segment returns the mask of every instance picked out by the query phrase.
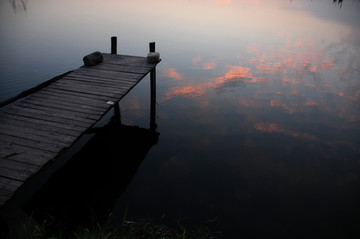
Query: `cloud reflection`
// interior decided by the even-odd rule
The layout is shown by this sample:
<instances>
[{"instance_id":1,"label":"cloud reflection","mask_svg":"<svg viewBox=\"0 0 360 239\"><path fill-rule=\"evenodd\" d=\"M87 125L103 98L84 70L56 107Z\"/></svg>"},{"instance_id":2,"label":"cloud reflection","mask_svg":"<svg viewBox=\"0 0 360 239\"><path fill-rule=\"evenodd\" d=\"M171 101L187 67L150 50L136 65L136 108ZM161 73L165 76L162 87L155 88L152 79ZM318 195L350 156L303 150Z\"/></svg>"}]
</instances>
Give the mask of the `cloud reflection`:
<instances>
[{"instance_id":1,"label":"cloud reflection","mask_svg":"<svg viewBox=\"0 0 360 239\"><path fill-rule=\"evenodd\" d=\"M202 88L202 85L196 85L194 86L175 87L174 87L169 90L169 91L165 93L165 98L168 99L169 99L175 96L182 96L186 98L193 98L201 96L205 94L205 90L203 86Z\"/></svg>"},{"instance_id":2,"label":"cloud reflection","mask_svg":"<svg viewBox=\"0 0 360 239\"><path fill-rule=\"evenodd\" d=\"M218 85L228 81L235 81L247 79L252 79L254 78L252 74L250 73L251 69L252 68L233 65L228 65L227 67L227 71L226 71L224 76L216 78L215 79L217 85L218 83Z\"/></svg>"},{"instance_id":3,"label":"cloud reflection","mask_svg":"<svg viewBox=\"0 0 360 239\"><path fill-rule=\"evenodd\" d=\"M265 80L260 78L255 77L250 73L251 69L249 67L245 67L233 65L228 65L226 70L223 76L208 79L207 82L200 83L184 86L172 87L169 91L165 93L165 98L168 99L175 96L183 96L187 98L192 98L202 96L211 88L218 88L222 87L225 83L238 81L257 82L262 82ZM176 72L174 68L170 68L165 71L167 76L176 79L182 79L180 78L174 78L181 75Z\"/></svg>"},{"instance_id":4,"label":"cloud reflection","mask_svg":"<svg viewBox=\"0 0 360 239\"><path fill-rule=\"evenodd\" d=\"M211 90L233 87L235 92L243 92L240 100L234 93L235 101L239 106L255 109L282 109L283 113L290 114L300 113L310 109L316 109L316 112L337 115L348 122L359 122L359 115L351 109L357 106L352 105L360 100L360 90L359 83L355 81L357 72L356 63L343 58L346 56L352 57L355 53L351 53L337 41L329 45L322 45L316 42L294 37L284 34L282 38L284 42L273 48L268 48L258 44L248 44L244 49L246 53L232 60L231 64L207 59L198 55L191 58L191 65L198 69L202 69L201 78L196 79L192 76L186 77L188 81L182 81L181 85L170 88L165 94L165 99L176 97L197 98L207 102L211 96ZM174 68L169 68L166 72L167 76L176 79L182 79L184 74ZM315 138L308 135L293 131L286 134L300 138ZM343 99L341 101L334 99L334 97ZM282 127L280 132L286 132ZM345 51L339 55L338 51ZM337 44L341 45L337 47L332 47ZM272 125L264 125L270 128Z\"/></svg>"},{"instance_id":5,"label":"cloud reflection","mask_svg":"<svg viewBox=\"0 0 360 239\"><path fill-rule=\"evenodd\" d=\"M317 106L320 105L316 102L312 100L307 100L306 105L309 106Z\"/></svg>"},{"instance_id":6,"label":"cloud reflection","mask_svg":"<svg viewBox=\"0 0 360 239\"><path fill-rule=\"evenodd\" d=\"M183 76L182 75L178 73L176 68L166 68L164 71L164 76L174 79L179 80L183 79Z\"/></svg>"},{"instance_id":7,"label":"cloud reflection","mask_svg":"<svg viewBox=\"0 0 360 239\"><path fill-rule=\"evenodd\" d=\"M215 88L219 88L230 82L243 82L247 84L270 81L269 85L279 81L283 83L282 87L288 87L292 85L303 85L311 89L315 90L320 86L314 83L312 79L319 76L311 75L315 73L319 74L325 71L329 71L334 73L334 77L339 74L335 70L335 58L327 55L325 51L315 46L315 44L304 39L292 39L285 35L283 48L277 49L263 49L259 44L250 44L245 48L250 55L246 65L242 61L242 64L228 64L224 66L225 68L223 75L214 78L209 77L206 83L188 85L170 90L178 96L182 92L188 96L189 89L193 89L193 92L199 92L193 95L199 96L204 94L207 89ZM215 67L220 68L216 61L204 61L201 56L196 56L192 58L192 65L197 66L204 70L213 70ZM165 75L170 78L177 79L181 79L184 77L174 68L169 68L165 70ZM326 82L321 85L330 88L333 86L332 82ZM291 95L299 95L299 90L293 88ZM167 97L171 97L171 92L167 92ZM305 75L310 73L311 79ZM275 91L284 94L282 90ZM288 108L288 112L292 112Z\"/></svg>"},{"instance_id":8,"label":"cloud reflection","mask_svg":"<svg viewBox=\"0 0 360 239\"><path fill-rule=\"evenodd\" d=\"M259 131L267 133L277 133L282 134L293 137L294 138L306 141L318 141L318 137L314 135L308 133L304 133L296 131L289 129L282 125L278 123L270 122L262 123L264 122L260 122L254 124L253 128Z\"/></svg>"}]
</instances>

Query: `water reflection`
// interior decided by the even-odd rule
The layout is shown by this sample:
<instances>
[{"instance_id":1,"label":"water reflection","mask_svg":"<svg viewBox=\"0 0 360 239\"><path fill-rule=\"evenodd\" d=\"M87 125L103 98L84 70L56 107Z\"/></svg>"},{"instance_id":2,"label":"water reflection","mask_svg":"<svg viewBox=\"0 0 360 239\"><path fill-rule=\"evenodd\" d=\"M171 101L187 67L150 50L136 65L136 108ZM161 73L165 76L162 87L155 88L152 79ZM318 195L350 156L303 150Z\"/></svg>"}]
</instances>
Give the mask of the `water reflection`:
<instances>
[{"instance_id":1,"label":"water reflection","mask_svg":"<svg viewBox=\"0 0 360 239\"><path fill-rule=\"evenodd\" d=\"M162 76L182 81L170 89L164 94L166 99L182 95L186 97L199 97L211 92L211 89L217 89L227 87L239 87L239 84L244 86L255 85L250 89L254 92L264 92L268 95L271 106L281 107L289 113L295 113L297 105L310 106L321 106L325 110L329 110L333 107L342 107L338 105L334 105L328 101L330 96L337 97L343 97L355 103L359 101L359 95L360 87L357 81L359 60L355 56L358 51L345 50L341 43L334 43L330 45L320 46L314 42L310 42L304 39L292 39L286 35L283 47L276 49L270 49L254 44L246 45L247 57L241 57L240 64L219 64L215 60L203 63L201 56L195 56L192 60L192 65L210 71L209 76L221 73L221 76L210 77L205 81L198 82L194 80L190 80L188 76L175 68L165 68ZM275 96L279 99L271 99ZM281 99L288 101L283 103Z\"/></svg>"},{"instance_id":2,"label":"water reflection","mask_svg":"<svg viewBox=\"0 0 360 239\"><path fill-rule=\"evenodd\" d=\"M168 68L164 70L164 74L166 77L174 79L179 80L183 79L183 76L179 73L177 72L176 68Z\"/></svg>"},{"instance_id":3,"label":"water reflection","mask_svg":"<svg viewBox=\"0 0 360 239\"><path fill-rule=\"evenodd\" d=\"M265 122L267 123L260 122L262 123L255 123L254 125L254 129L255 129L262 132L271 133L278 133L286 135L299 139L309 141L318 141L318 137L314 135L307 133L298 132L291 129L286 128L286 127L274 122L273 123Z\"/></svg>"},{"instance_id":4,"label":"water reflection","mask_svg":"<svg viewBox=\"0 0 360 239\"><path fill-rule=\"evenodd\" d=\"M54 225L60 224L68 230L78 225L91 226L93 222L101 223L105 221L110 214L112 206L119 197L126 189L149 150L157 143L159 134L151 130L141 128L134 126L118 125L113 121L102 128L96 130L96 134L94 138L61 169L45 185L25 206L26 211L41 223L46 219L53 220Z\"/></svg>"},{"instance_id":5,"label":"water reflection","mask_svg":"<svg viewBox=\"0 0 360 239\"><path fill-rule=\"evenodd\" d=\"M333 1L334 4L338 4L341 9L343 2L343 0L333 0Z\"/></svg>"},{"instance_id":6,"label":"water reflection","mask_svg":"<svg viewBox=\"0 0 360 239\"><path fill-rule=\"evenodd\" d=\"M26 13L27 9L27 0L9 0L9 2L11 5L15 13L19 11L25 11Z\"/></svg>"}]
</instances>

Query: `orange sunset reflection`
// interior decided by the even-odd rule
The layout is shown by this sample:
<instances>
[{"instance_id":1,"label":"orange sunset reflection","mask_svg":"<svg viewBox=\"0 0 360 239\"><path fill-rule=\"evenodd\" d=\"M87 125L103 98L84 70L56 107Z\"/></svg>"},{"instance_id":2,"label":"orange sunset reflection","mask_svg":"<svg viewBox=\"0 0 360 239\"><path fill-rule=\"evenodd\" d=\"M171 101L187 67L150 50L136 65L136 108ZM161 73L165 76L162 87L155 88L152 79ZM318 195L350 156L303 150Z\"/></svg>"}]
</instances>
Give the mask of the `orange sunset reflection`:
<instances>
[{"instance_id":1,"label":"orange sunset reflection","mask_svg":"<svg viewBox=\"0 0 360 239\"><path fill-rule=\"evenodd\" d=\"M205 82L178 87L172 87L169 91L165 93L165 98L168 99L175 96L194 97L198 97L204 95L208 89L221 87L224 83L229 82L236 81L259 82L265 81L264 79L256 78L250 73L251 69L249 67L245 67L232 65L228 65L224 76L209 79ZM176 79L181 79L181 75L176 72L174 68L167 69L165 76Z\"/></svg>"},{"instance_id":2,"label":"orange sunset reflection","mask_svg":"<svg viewBox=\"0 0 360 239\"><path fill-rule=\"evenodd\" d=\"M214 79L210 79L210 81L214 81L214 84L217 86L229 81L234 81L251 80L255 80L256 82L256 78L251 74L251 68L247 67L232 65L228 65L225 73L224 76L218 77Z\"/></svg>"},{"instance_id":3,"label":"orange sunset reflection","mask_svg":"<svg viewBox=\"0 0 360 239\"><path fill-rule=\"evenodd\" d=\"M221 76L211 77L207 77L207 80L191 81L191 76L188 76L189 81L184 82L185 85L173 87L165 93L165 98L168 99L177 96L181 96L193 98L202 97L206 95L209 90L224 87L226 83L235 82L240 82L245 85L252 84L256 84L257 91L266 92L269 96L268 105L263 103L262 107L268 107L281 108L287 113L292 114L296 112L301 111L306 107L321 107L327 109L341 106L327 106L322 104L315 98L308 95L317 92L325 96L324 94L333 95L355 101L359 101L360 90L352 89L350 93L348 88L343 84L341 72L347 72L352 71L341 65L337 65L337 56L331 52L327 51L328 46L320 46L315 43L301 38L297 39L293 39L286 35L280 48L265 48L258 44L250 44L245 47L248 57L240 56L238 60L239 64L221 64L213 60L208 60L200 56L196 56L192 58L192 65L203 70L214 70L216 66L216 71L209 71L209 74L218 74ZM167 77L175 79L183 79L185 74L174 68L169 68L164 72ZM254 99L242 99L241 103L250 105L250 102L254 102ZM277 95L278 98L270 97L270 94ZM241 85L237 85L234 87L241 87ZM255 93L252 97L257 97Z\"/></svg>"},{"instance_id":4,"label":"orange sunset reflection","mask_svg":"<svg viewBox=\"0 0 360 239\"><path fill-rule=\"evenodd\" d=\"M282 75L286 78L290 78L291 74L296 73L300 74L308 72L316 73L322 70L334 70L335 63L333 57L326 55L326 52L321 47L317 47L311 42L301 39L289 40L291 39L286 39L283 48L275 50L273 49L262 49L262 47L258 45L248 45L247 51L252 55L250 62L255 65L258 74L275 74Z\"/></svg>"},{"instance_id":5,"label":"orange sunset reflection","mask_svg":"<svg viewBox=\"0 0 360 239\"><path fill-rule=\"evenodd\" d=\"M164 71L164 75L167 77L178 80L180 80L184 77L182 75L178 73L176 68L166 68Z\"/></svg>"},{"instance_id":6,"label":"orange sunset reflection","mask_svg":"<svg viewBox=\"0 0 360 239\"><path fill-rule=\"evenodd\" d=\"M205 92L204 88L207 88L200 85L196 85L194 86L175 87L174 87L170 89L166 94L165 92L165 99L169 99L175 96L181 96L187 98L192 98L201 96L205 94Z\"/></svg>"}]
</instances>

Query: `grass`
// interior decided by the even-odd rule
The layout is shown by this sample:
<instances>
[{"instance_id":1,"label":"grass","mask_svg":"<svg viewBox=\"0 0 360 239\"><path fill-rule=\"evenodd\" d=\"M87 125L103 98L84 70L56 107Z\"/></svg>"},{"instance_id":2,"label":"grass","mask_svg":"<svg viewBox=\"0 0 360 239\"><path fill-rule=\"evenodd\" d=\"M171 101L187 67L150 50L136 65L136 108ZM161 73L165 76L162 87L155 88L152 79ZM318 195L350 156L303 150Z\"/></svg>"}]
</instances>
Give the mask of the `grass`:
<instances>
[{"instance_id":1,"label":"grass","mask_svg":"<svg viewBox=\"0 0 360 239\"><path fill-rule=\"evenodd\" d=\"M124 220L117 226L109 228L96 224L90 228L84 227L79 227L76 229L69 232L65 226L53 225L52 224L51 220L45 221L40 225L32 226L24 225L24 235L20 238L33 239L217 239L221 238L221 233L212 231L207 227L200 227L193 229L189 227L183 226L179 220L176 226L170 227L161 223L156 223L149 219L142 219L136 221Z\"/></svg>"}]
</instances>

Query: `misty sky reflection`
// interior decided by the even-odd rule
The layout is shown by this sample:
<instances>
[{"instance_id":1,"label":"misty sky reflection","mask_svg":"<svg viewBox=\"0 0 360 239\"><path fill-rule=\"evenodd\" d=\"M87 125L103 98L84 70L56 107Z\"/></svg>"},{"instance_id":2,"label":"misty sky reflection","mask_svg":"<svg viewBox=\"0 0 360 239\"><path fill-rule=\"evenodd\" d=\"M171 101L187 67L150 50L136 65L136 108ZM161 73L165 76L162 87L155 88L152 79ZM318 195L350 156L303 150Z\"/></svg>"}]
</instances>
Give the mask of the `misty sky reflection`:
<instances>
[{"instance_id":1,"label":"misty sky reflection","mask_svg":"<svg viewBox=\"0 0 360 239\"><path fill-rule=\"evenodd\" d=\"M155 40L162 59L157 69L158 130L161 134L158 145L152 148L127 190L114 209L114 215L119 215L127 207L134 216L166 214L169 218L188 217L199 223L216 218L218 227L224 234L260 238L265 235L289 238L320 238L319 236L344 235L355 230L359 222L360 176L360 1L354 0L344 1L340 4L331 0L268 0L212 0L184 1L180 0L84 1L28 1L26 11L14 11L8 1L0 2L0 49L3 55L0 59L0 92L2 100L55 75L80 66L84 55L96 50L110 52L110 36L118 35L120 53L146 56L148 42ZM148 126L149 85L145 78L121 103L123 123Z\"/></svg>"},{"instance_id":2,"label":"misty sky reflection","mask_svg":"<svg viewBox=\"0 0 360 239\"><path fill-rule=\"evenodd\" d=\"M196 21L177 25L173 45L165 50L165 57L158 72L162 80L158 95L159 109L160 144L152 150L129 191L120 201L119 208L133 207L135 216L147 211L160 215L194 217L198 220L217 219L217 224L228 235L260 238L271 235L281 238L296 234L298 238L344 235L349 235L355 230L359 208L355 199L359 199L360 141L359 137L360 101L359 17L344 4L341 9L349 9L347 17L340 12L338 6L327 2L285 1L217 1L205 6L210 11L214 9L213 18L201 15ZM353 1L354 6L359 10L359 4ZM186 17L193 19L192 11ZM146 196L146 202L140 200Z\"/></svg>"}]
</instances>

